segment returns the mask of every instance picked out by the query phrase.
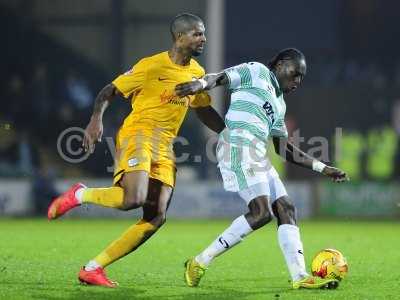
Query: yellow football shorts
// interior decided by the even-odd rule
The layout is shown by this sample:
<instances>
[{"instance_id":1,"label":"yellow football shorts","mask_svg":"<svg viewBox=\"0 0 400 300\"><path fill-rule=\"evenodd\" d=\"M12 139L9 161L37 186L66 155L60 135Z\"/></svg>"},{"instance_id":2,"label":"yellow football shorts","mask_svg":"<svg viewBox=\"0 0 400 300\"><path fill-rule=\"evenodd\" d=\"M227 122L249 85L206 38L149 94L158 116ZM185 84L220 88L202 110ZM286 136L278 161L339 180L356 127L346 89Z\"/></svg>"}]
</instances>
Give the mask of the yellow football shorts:
<instances>
[{"instance_id":1,"label":"yellow football shorts","mask_svg":"<svg viewBox=\"0 0 400 300\"><path fill-rule=\"evenodd\" d=\"M119 133L117 135L115 158L115 165L113 182L116 186L121 179L124 173L141 170L147 172L150 178L156 179L174 188L176 174L175 157L172 148L172 143L170 142L161 141L152 137L137 134L129 135Z\"/></svg>"}]
</instances>

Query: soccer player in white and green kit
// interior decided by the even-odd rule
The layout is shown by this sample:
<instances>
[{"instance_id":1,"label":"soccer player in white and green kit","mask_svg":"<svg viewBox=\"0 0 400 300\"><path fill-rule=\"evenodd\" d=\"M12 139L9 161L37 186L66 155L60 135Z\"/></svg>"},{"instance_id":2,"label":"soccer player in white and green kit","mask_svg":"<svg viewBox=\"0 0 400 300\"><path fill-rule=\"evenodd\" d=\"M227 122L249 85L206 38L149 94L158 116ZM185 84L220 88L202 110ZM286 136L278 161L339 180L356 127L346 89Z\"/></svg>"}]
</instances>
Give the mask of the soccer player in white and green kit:
<instances>
[{"instance_id":1,"label":"soccer player in white and green kit","mask_svg":"<svg viewBox=\"0 0 400 300\"><path fill-rule=\"evenodd\" d=\"M229 68L218 74L207 74L204 78L175 86L178 96L193 94L222 85L227 86L231 93L231 102L225 118L226 129L220 133L217 148L218 165L223 179L224 187L227 191L237 192L250 208L247 213L239 217L203 251L185 263L185 281L190 286L197 286L212 260L237 244L247 235L270 222L274 216L278 219L278 240L291 276L293 288L320 288L337 286L337 281L333 279L323 279L309 275L306 270L299 229L296 224L295 209L278 174L267 158L267 146L269 137L273 139L276 152L292 163L314 170L332 178L336 183L348 180L344 171L328 166L306 154L289 142L284 120L286 109L283 95L295 90L300 84L306 73L306 63L304 55L298 49L290 48L279 52L267 66L257 62L246 63Z\"/></svg>"}]
</instances>

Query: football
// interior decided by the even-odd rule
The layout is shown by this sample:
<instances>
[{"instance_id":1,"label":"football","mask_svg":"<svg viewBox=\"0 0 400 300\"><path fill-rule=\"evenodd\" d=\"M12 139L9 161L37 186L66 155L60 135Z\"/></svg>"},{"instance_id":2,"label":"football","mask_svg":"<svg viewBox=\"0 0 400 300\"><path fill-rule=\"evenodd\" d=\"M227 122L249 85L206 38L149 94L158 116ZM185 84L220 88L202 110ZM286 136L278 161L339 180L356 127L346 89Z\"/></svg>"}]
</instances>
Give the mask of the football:
<instances>
[{"instance_id":1,"label":"football","mask_svg":"<svg viewBox=\"0 0 400 300\"><path fill-rule=\"evenodd\" d=\"M331 249L325 249L318 252L312 261L311 269L314 276L318 276L322 278L331 278L336 279L340 281L347 275L348 271L348 265L346 259L339 250Z\"/></svg>"}]
</instances>

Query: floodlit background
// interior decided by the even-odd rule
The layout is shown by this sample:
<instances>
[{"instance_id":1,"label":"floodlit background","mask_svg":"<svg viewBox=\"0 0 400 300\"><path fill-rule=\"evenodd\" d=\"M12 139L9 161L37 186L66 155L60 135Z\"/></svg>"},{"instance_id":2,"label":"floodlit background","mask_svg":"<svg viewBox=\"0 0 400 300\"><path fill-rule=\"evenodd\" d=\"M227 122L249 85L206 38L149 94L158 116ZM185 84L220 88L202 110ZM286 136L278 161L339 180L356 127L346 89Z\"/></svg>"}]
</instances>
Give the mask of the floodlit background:
<instances>
[{"instance_id":1,"label":"floodlit background","mask_svg":"<svg viewBox=\"0 0 400 300\"><path fill-rule=\"evenodd\" d=\"M330 299L398 299L400 276L395 263L400 261L399 243L400 215L400 29L399 22L400 2L393 0L241 0L0 0L0 299L206 299ZM47 222L46 211L51 199L79 180L90 186L110 186L112 182L114 137L125 116L130 112L130 104L118 98L105 113L103 141L97 145L95 153L87 158L80 147L81 130L87 125L97 93L119 74L126 71L141 58L169 49L171 43L169 24L173 17L182 12L196 13L205 20L207 40L205 53L198 59L208 72L215 72L230 66L254 60L265 63L282 48L297 47L307 56L308 72L303 83L295 93L286 97L287 109L286 124L292 138L304 150L327 163L343 168L352 179L348 184L335 184L313 172L284 163L274 153L270 156L298 210L307 268L316 252L324 248L337 248L348 258L349 274L335 291L320 290L314 291L292 290L285 262L277 242L275 221L246 238L243 243L213 263L198 289L187 288L183 280L183 262L203 249L238 216L247 211L243 202L237 195L223 191L221 178L213 158L216 136L202 125L190 110L174 146L179 160L176 186L166 225L139 249L107 268L107 274L121 284L117 290L79 286L76 277L78 269L135 222L141 213L141 209L125 212L91 206L79 207L56 221ZM213 106L223 115L226 110L229 97L222 87L213 92Z\"/></svg>"},{"instance_id":2,"label":"floodlit background","mask_svg":"<svg viewBox=\"0 0 400 300\"><path fill-rule=\"evenodd\" d=\"M88 122L95 97L99 90L119 74L126 71L140 58L169 49L171 42L168 23L180 12L192 12L205 20L207 39L206 52L198 59L209 73L247 61L259 61L265 63L281 48L296 47L305 53L308 64L308 73L301 87L293 95L287 96L287 127L303 149L326 162L345 169L353 181L336 186L310 171L291 166L273 156L274 165L286 183L290 195L298 207L300 217L309 218L325 216L343 218L398 218L400 214L400 143L400 50L398 18L400 3L392 1L356 0L263 1L179 0L168 1L102 0L0 0L1 63L0 84L0 216L43 216L51 199L71 183L81 180L90 186L109 186L112 182L113 138L123 119L130 112L130 105L121 99L116 100L105 114L105 128L103 141L88 159L78 163L82 155L72 127L84 128ZM231 217L241 214L246 207L236 195L224 192L218 170L212 157L215 135L204 128L190 111L179 134L183 137L176 143L177 155L189 154L188 159L178 165L178 182L169 215L175 217ZM131 216L132 212L125 213L88 207L71 213L76 216ZM226 111L228 96L221 88L213 94L213 106L222 114Z\"/></svg>"}]
</instances>

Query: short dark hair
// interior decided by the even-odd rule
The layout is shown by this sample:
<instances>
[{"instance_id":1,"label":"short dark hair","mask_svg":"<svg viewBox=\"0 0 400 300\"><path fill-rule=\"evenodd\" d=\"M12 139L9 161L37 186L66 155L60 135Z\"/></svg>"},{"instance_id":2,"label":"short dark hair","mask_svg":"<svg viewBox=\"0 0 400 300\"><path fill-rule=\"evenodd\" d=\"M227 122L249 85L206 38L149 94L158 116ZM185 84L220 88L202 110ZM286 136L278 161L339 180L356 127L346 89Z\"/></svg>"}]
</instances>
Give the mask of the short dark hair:
<instances>
[{"instance_id":1,"label":"short dark hair","mask_svg":"<svg viewBox=\"0 0 400 300\"><path fill-rule=\"evenodd\" d=\"M193 14L189 13L184 13L177 15L172 21L170 25L170 30L172 37L173 40L175 41L179 33L185 33L192 29L194 24L199 22L204 23L202 19L199 17Z\"/></svg>"},{"instance_id":2,"label":"short dark hair","mask_svg":"<svg viewBox=\"0 0 400 300\"><path fill-rule=\"evenodd\" d=\"M295 48L287 48L282 50L276 55L268 62L268 68L273 69L275 68L276 64L280 61L287 60L291 60L296 61L305 60L305 57L303 53L299 50Z\"/></svg>"}]
</instances>

